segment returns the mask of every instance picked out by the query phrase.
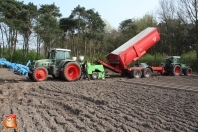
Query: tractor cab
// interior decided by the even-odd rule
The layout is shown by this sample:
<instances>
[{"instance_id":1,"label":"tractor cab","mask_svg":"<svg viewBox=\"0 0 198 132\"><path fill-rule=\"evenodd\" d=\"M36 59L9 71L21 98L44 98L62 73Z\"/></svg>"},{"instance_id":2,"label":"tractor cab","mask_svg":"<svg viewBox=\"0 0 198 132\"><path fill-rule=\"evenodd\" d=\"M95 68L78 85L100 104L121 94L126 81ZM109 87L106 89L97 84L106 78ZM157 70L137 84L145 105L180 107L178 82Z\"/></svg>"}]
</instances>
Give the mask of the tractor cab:
<instances>
[{"instance_id":1,"label":"tractor cab","mask_svg":"<svg viewBox=\"0 0 198 132\"><path fill-rule=\"evenodd\" d=\"M169 68L175 65L180 64L181 64L181 57L179 56L169 56L164 59L166 59L165 64L164 63L165 68Z\"/></svg>"},{"instance_id":2,"label":"tractor cab","mask_svg":"<svg viewBox=\"0 0 198 132\"><path fill-rule=\"evenodd\" d=\"M71 50L67 49L61 49L57 48L55 49L56 48L52 49L48 52L48 57L46 58L52 60L53 63L57 68L61 62L61 61L66 60L71 58L70 55Z\"/></svg>"},{"instance_id":3,"label":"tractor cab","mask_svg":"<svg viewBox=\"0 0 198 132\"><path fill-rule=\"evenodd\" d=\"M71 50L67 49L51 49L48 53L48 57L46 58L51 59L62 59L62 60L66 59L70 59L70 54Z\"/></svg>"},{"instance_id":4,"label":"tractor cab","mask_svg":"<svg viewBox=\"0 0 198 132\"><path fill-rule=\"evenodd\" d=\"M179 56L170 56L166 58L166 64L170 65L173 64L180 64L181 62L181 57Z\"/></svg>"}]
</instances>

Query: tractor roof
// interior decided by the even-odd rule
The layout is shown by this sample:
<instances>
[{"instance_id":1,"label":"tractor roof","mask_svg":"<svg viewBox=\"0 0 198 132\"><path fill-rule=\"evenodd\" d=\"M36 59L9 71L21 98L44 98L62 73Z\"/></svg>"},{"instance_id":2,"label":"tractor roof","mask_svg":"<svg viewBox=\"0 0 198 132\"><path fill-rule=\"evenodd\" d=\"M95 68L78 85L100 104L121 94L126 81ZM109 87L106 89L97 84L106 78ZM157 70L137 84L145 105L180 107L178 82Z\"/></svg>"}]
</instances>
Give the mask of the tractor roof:
<instances>
[{"instance_id":1,"label":"tractor roof","mask_svg":"<svg viewBox=\"0 0 198 132\"><path fill-rule=\"evenodd\" d=\"M166 59L175 58L182 58L179 56L167 56Z\"/></svg>"},{"instance_id":2,"label":"tractor roof","mask_svg":"<svg viewBox=\"0 0 198 132\"><path fill-rule=\"evenodd\" d=\"M51 50L55 50L66 51L72 51L70 49L66 49L58 48L51 48Z\"/></svg>"}]
</instances>

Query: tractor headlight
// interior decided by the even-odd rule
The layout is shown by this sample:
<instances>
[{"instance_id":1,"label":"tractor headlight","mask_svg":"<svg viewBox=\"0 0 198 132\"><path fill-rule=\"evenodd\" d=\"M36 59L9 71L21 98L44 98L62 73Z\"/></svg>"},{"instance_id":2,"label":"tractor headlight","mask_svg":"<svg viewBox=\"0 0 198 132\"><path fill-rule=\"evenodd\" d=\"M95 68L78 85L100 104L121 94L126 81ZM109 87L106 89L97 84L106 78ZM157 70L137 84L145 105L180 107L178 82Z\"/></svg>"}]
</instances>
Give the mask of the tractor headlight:
<instances>
[{"instance_id":1,"label":"tractor headlight","mask_svg":"<svg viewBox=\"0 0 198 132\"><path fill-rule=\"evenodd\" d=\"M81 62L84 61L84 56L79 56L79 59Z\"/></svg>"}]
</instances>

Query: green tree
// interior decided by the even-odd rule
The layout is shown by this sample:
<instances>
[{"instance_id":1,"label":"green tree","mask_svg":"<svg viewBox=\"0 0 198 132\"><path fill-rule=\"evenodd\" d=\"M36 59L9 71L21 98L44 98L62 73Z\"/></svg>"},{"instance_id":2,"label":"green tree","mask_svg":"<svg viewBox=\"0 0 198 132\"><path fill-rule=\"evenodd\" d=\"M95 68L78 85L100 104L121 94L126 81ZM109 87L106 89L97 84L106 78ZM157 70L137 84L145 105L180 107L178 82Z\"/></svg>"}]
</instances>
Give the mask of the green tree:
<instances>
[{"instance_id":1,"label":"green tree","mask_svg":"<svg viewBox=\"0 0 198 132\"><path fill-rule=\"evenodd\" d=\"M38 11L40 13L37 19L38 22L36 26L35 25L35 30L37 34L38 34L40 38L43 42L43 46L45 55L47 56L47 53L50 48L54 47L59 46L59 40L62 33L60 29L58 20L57 20L61 15L61 14L58 7L56 7L54 3L50 5L47 4L43 5L42 4Z\"/></svg>"},{"instance_id":2,"label":"green tree","mask_svg":"<svg viewBox=\"0 0 198 132\"><path fill-rule=\"evenodd\" d=\"M75 22L76 20L76 26L75 24L76 30L76 32L74 32L74 35L72 35L73 47L74 55L77 56L78 56L79 52L83 52L82 49L85 49L84 51L84 55L86 54L86 40L85 36L86 24L85 19L84 21L86 14L86 10L85 8L80 6L79 4L71 13L71 16L70 14L69 18L74 20ZM84 48L81 46L84 45ZM76 37L74 37L75 34ZM84 38L84 42L83 40Z\"/></svg>"},{"instance_id":3,"label":"green tree","mask_svg":"<svg viewBox=\"0 0 198 132\"><path fill-rule=\"evenodd\" d=\"M36 6L32 3L28 3L26 6L25 3L22 7L22 10L20 14L19 19L23 20L22 21L21 28L19 29L20 33L23 37L23 55L25 59L26 59L29 49L29 43L30 37L33 32L33 30L35 19L36 18L38 14L37 10L37 6Z\"/></svg>"},{"instance_id":4,"label":"green tree","mask_svg":"<svg viewBox=\"0 0 198 132\"><path fill-rule=\"evenodd\" d=\"M99 56L102 50L101 46L102 48L103 44L103 37L105 25L104 21L102 20L98 12L94 12L94 10L92 9L90 9L86 11L87 15L86 13L86 19L85 17L86 23L86 28L87 26L86 33L86 37L89 41L88 40L89 48L89 55L95 55ZM86 47L85 50L86 52Z\"/></svg>"},{"instance_id":5,"label":"green tree","mask_svg":"<svg viewBox=\"0 0 198 132\"><path fill-rule=\"evenodd\" d=\"M69 44L72 50L74 55L77 56L80 54L84 53L84 55L89 55L99 54L103 43L103 37L105 24L101 18L98 12L96 12L92 9L87 10L83 7L81 7L78 5L72 12L70 16L67 18L63 18L59 20L61 29L65 32L65 37L64 37Z\"/></svg>"},{"instance_id":6,"label":"green tree","mask_svg":"<svg viewBox=\"0 0 198 132\"><path fill-rule=\"evenodd\" d=\"M76 28L77 30L77 21L76 19L68 18L61 18L59 21L60 28L64 33L62 37L62 46L60 47L64 47L65 44L65 47L71 49L73 51L75 51L76 46L75 48L74 43L74 39L75 33L74 35Z\"/></svg>"},{"instance_id":7,"label":"green tree","mask_svg":"<svg viewBox=\"0 0 198 132\"><path fill-rule=\"evenodd\" d=\"M22 22L22 20L20 20L21 10L22 10L23 2L19 2L14 0L8 0L4 1L2 0L0 1L1 5L1 8L0 8L3 18L1 18L1 22L2 22L7 25L7 29L6 27L4 31L5 34L8 46L9 53L9 57L10 61L12 61L13 53L15 52L16 48L17 39L18 33L20 29Z\"/></svg>"},{"instance_id":8,"label":"green tree","mask_svg":"<svg viewBox=\"0 0 198 132\"><path fill-rule=\"evenodd\" d=\"M136 32L138 33L147 28L148 27L157 27L157 23L158 25L157 21L153 15L149 14L145 14L143 17L135 20L135 25L137 26L137 30ZM155 54L155 60L156 58L156 52L159 51L155 48L159 45L155 45L155 46L151 48L151 49L147 51L148 53Z\"/></svg>"},{"instance_id":9,"label":"green tree","mask_svg":"<svg viewBox=\"0 0 198 132\"><path fill-rule=\"evenodd\" d=\"M119 32L121 32L121 35L119 39L121 40L120 44L122 44L129 40L137 34L137 26L134 19L127 19L123 21L122 21L119 26Z\"/></svg>"},{"instance_id":10,"label":"green tree","mask_svg":"<svg viewBox=\"0 0 198 132\"><path fill-rule=\"evenodd\" d=\"M155 17L151 14L145 14L142 18L136 19L135 18L135 22L134 20L136 27L137 25L137 31L138 33L147 28L148 27L156 27L158 23Z\"/></svg>"}]
</instances>

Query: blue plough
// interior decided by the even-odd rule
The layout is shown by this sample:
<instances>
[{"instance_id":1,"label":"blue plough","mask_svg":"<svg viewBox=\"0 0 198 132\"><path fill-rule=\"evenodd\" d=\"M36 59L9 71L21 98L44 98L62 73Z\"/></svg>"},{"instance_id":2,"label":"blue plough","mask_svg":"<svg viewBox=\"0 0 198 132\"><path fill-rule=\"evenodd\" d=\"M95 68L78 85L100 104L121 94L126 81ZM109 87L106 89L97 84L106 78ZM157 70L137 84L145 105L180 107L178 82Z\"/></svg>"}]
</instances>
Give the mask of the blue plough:
<instances>
[{"instance_id":1,"label":"blue plough","mask_svg":"<svg viewBox=\"0 0 198 132\"><path fill-rule=\"evenodd\" d=\"M29 70L28 64L29 66L30 62L30 59L26 65L25 65L14 63L12 63L8 61L4 58L0 58L0 65L1 65L5 66L11 70L13 70L15 74L17 74L21 76L26 76L28 74Z\"/></svg>"}]
</instances>

